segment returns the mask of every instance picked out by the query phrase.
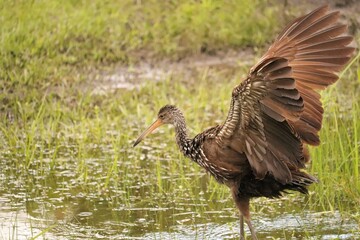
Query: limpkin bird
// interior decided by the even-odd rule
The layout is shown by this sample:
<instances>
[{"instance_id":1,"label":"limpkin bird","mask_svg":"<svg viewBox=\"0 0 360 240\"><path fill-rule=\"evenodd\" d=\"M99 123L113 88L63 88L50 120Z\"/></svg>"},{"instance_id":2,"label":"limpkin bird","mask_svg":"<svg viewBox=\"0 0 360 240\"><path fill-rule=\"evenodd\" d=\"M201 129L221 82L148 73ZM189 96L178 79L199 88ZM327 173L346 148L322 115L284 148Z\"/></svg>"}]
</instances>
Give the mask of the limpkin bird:
<instances>
[{"instance_id":1,"label":"limpkin bird","mask_svg":"<svg viewBox=\"0 0 360 240\"><path fill-rule=\"evenodd\" d=\"M173 105L167 105L161 108L158 114L158 118L148 129L144 131L136 141L134 146L155 129L164 124L173 124L176 132L176 141L182 153L204 168L220 183L227 185L240 212L240 237L244 240L244 219L250 230L252 239L257 239L255 231L250 219L249 205L250 199L257 197L277 198L289 190L293 190L306 194L308 186L318 180L304 171L305 165L310 160L306 145L319 145L320 141L318 133L322 124L323 110L318 91L337 81L339 72L349 60L355 48L349 46L353 39L350 35L346 35L347 27L339 22L339 12L329 12L328 6L323 6L295 20L284 29L257 64L251 68L245 80L233 89L229 112L224 123L208 129L191 139L187 133L185 119L181 111Z\"/></svg>"}]
</instances>

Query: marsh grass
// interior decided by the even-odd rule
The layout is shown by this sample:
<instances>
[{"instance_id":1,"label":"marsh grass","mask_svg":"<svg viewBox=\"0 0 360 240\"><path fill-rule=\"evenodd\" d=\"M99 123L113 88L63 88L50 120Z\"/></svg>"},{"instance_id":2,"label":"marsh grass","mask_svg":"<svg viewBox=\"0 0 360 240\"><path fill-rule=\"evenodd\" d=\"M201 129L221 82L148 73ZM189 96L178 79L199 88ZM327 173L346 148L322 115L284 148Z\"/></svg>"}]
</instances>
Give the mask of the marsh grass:
<instances>
[{"instance_id":1,"label":"marsh grass","mask_svg":"<svg viewBox=\"0 0 360 240\"><path fill-rule=\"evenodd\" d=\"M8 153L2 158L8 162L11 158L15 169L12 174L23 175L24 185L33 179L26 173L30 170L35 170L37 174L46 177L50 172L71 171L74 182L67 187L74 194L80 193L108 199L110 206L117 208L121 206L129 208L171 208L179 202L190 206L195 215L213 217L206 212L213 209L231 209L233 205L227 188L218 184L215 180L204 174L203 170L180 154L174 140L174 128L164 127L150 136L137 148L131 147L138 134L154 121L159 108L168 103L175 103L184 111L191 136L222 121L227 112L231 89L247 73L241 70L234 72L230 76L210 68L202 71L194 77L198 82L182 82L183 76L175 75L158 83L150 82L139 89L131 91L119 90L106 96L82 96L76 107L70 108L58 101L54 101L51 95L44 97L40 108L36 111L18 104L22 116L11 121L1 122L1 144ZM319 147L311 148L312 161L308 171L320 179L320 183L312 185L307 207L316 211L333 211L338 210L347 217L360 218L352 210L360 202L359 175L359 155L358 151L360 127L358 123L360 116L358 86L348 89L340 84L323 93L325 113L321 135L322 143ZM183 220L182 214L169 220L161 214L157 217L164 229ZM355 77L357 65L348 70L341 81ZM260 204L255 203L252 207L253 211L259 214L269 211L261 207L261 199ZM236 222L236 213L232 211L230 219ZM207 220L192 218L191 223ZM43 186L51 184L43 180Z\"/></svg>"},{"instance_id":2,"label":"marsh grass","mask_svg":"<svg viewBox=\"0 0 360 240\"><path fill-rule=\"evenodd\" d=\"M65 202L80 201L84 195L87 200L88 208L102 207L93 202L103 201L115 219L125 223L120 229L134 229L127 226L124 217L131 223L137 221L137 216L153 222L134 234L140 236L146 232L168 231L171 226L220 221L212 211L225 211L222 222L237 221L237 216L227 188L217 183L198 166L180 154L174 140L174 128L163 127L150 136L137 148L132 148L132 143L140 133L155 120L158 109L168 103L175 104L184 111L191 136L222 122L227 114L232 89L246 74L250 66L240 64L239 68L227 70L209 67L196 71L190 76L184 73L172 74L158 82L148 81L140 88L132 90L118 90L101 95L81 91L77 86L87 78L88 68L100 68L105 64L117 62L133 64L143 50L149 57L178 59L186 55L204 51L208 53L224 48L234 48L247 45L265 43L276 27L268 17L274 17L272 8L266 8L258 1L245 1L231 1L222 9L216 1L181 2L177 8L169 2L155 4L155 1L119 1L111 4L103 1L81 2L66 1L61 4L53 1L21 1L15 6L12 1L2 1L0 11L3 22L0 57L2 86L0 114L0 156L2 176L2 186L8 186L4 192L15 195L19 192L26 194L28 199L40 199L44 205L52 201L52 197L61 199ZM360 112L360 68L358 57L345 72L337 85L322 93L325 107L325 114L321 134L322 144L316 148L311 148L312 161L308 171L318 177L321 183L313 185L305 207L317 211L339 210L343 214L360 221L360 215L353 211L360 202L359 164ZM268 208L267 201L259 199L251 208L258 214L274 211L274 202ZM259 17L255 10L258 6L266 13ZM156 208L164 209L164 213L152 212ZM283 201L293 202L292 196ZM281 236L290 236L283 231ZM14 196L11 201L19 202Z\"/></svg>"}]
</instances>

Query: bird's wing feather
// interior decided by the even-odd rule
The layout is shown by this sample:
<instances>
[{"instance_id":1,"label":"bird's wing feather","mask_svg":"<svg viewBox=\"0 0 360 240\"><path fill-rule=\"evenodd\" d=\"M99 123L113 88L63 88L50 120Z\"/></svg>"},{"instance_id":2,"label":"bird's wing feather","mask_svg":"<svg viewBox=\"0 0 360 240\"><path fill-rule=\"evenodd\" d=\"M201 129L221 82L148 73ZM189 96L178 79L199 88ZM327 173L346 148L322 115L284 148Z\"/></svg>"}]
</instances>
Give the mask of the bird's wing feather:
<instances>
[{"instance_id":1,"label":"bird's wing feather","mask_svg":"<svg viewBox=\"0 0 360 240\"><path fill-rule=\"evenodd\" d=\"M322 121L323 109L320 100L320 94L315 91L320 90L335 82L338 78L337 74L349 60L355 48L347 46L352 42L353 38L345 34L347 26L337 23L340 15L338 11L334 12L328 12L328 6L324 6L315 10L310 13L295 20L285 28L257 65L252 68L251 72L255 71L262 62L274 57L279 57L287 59L292 70L292 76L295 80L296 88L300 94L304 102L304 110L299 119L288 119L289 124L294 128L304 142L314 146L320 144L318 133L321 127Z\"/></svg>"},{"instance_id":2,"label":"bird's wing feather","mask_svg":"<svg viewBox=\"0 0 360 240\"><path fill-rule=\"evenodd\" d=\"M306 15L297 19L284 30L262 58L251 70L246 80L234 88L229 112L226 120L215 138L218 144L229 146L237 151L245 153L255 174L259 178L263 178L267 173L271 173L276 179L284 183L292 181L290 170L304 167L303 142L313 145L319 144L318 132L321 127L323 110L320 100L320 95L315 91L324 88L337 80L337 74L348 61L354 49L346 46L352 41L352 37L342 35L346 30L346 26L337 23L339 16L338 12L327 13L327 6L323 6Z\"/></svg>"},{"instance_id":3,"label":"bird's wing feather","mask_svg":"<svg viewBox=\"0 0 360 240\"><path fill-rule=\"evenodd\" d=\"M290 169L303 167L302 150L302 144L298 136L290 125L284 120L289 119L298 119L303 110L303 100L300 95L295 86L295 80L291 77L292 73L292 69L288 65L288 61L283 58L271 58L261 64L249 75L247 79L233 90L232 102L228 117L216 137L217 142L221 145L227 145L236 150L245 153L255 174L259 178L263 178L269 171L278 180L285 183L291 181Z\"/></svg>"}]
</instances>

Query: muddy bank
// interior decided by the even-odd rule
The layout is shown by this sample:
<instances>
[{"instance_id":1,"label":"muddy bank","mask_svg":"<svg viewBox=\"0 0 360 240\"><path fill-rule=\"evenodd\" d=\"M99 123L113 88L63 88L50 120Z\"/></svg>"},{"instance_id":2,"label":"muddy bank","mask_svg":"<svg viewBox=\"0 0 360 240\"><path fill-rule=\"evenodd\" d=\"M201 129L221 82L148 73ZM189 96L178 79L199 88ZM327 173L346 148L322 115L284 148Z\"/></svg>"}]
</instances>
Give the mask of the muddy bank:
<instances>
[{"instance_id":1,"label":"muddy bank","mask_svg":"<svg viewBox=\"0 0 360 240\"><path fill-rule=\"evenodd\" d=\"M147 81L159 81L167 79L172 75L181 75L184 79L188 79L207 68L212 68L217 69L220 71L228 71L241 66L250 66L254 60L254 51L249 48L240 51L230 50L226 52L217 52L216 54L210 55L205 53L186 57L178 61L163 60L157 62L145 61L133 66L115 66L111 69L97 71L90 76L86 86L83 86L83 89L90 91L94 94L103 94L119 89L126 89L130 90L139 87Z\"/></svg>"},{"instance_id":2,"label":"muddy bank","mask_svg":"<svg viewBox=\"0 0 360 240\"><path fill-rule=\"evenodd\" d=\"M229 49L209 53L205 52L183 58L176 61L167 59L159 60L154 60L149 53L144 51L135 53L140 61L133 65L129 66L121 65L108 66L106 69L96 70L90 73L86 82L79 87L85 91L89 91L93 94L105 94L120 89L124 89L131 90L139 87L147 81L159 81L167 79L173 74L180 75L186 79L207 68L213 68L224 71L244 66L250 67L262 53L264 53L277 34L275 32L273 36L269 36L268 46L260 46L257 52L254 47L249 47L242 49ZM329 4L331 9L341 11L343 22L349 26L349 33L357 36L360 28L360 1L354 0L342 0L320 1L310 0L306 1L294 0L277 0L274 4L278 9L284 13L279 19L279 25L284 26L293 19L322 5Z\"/></svg>"}]
</instances>

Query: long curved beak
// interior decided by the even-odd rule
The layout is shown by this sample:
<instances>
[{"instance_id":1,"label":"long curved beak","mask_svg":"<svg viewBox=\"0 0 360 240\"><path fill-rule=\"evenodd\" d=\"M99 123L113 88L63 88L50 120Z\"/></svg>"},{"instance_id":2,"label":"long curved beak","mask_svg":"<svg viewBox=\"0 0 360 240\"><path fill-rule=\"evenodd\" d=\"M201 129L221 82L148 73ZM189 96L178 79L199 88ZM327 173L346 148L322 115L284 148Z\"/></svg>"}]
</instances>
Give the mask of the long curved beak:
<instances>
[{"instance_id":1,"label":"long curved beak","mask_svg":"<svg viewBox=\"0 0 360 240\"><path fill-rule=\"evenodd\" d=\"M162 123L161 119L157 119L152 125L141 134L135 142L133 146L134 147L140 143L145 137L157 128L162 125L163 125L163 121Z\"/></svg>"}]
</instances>

